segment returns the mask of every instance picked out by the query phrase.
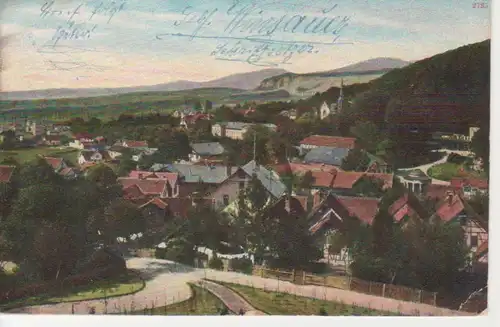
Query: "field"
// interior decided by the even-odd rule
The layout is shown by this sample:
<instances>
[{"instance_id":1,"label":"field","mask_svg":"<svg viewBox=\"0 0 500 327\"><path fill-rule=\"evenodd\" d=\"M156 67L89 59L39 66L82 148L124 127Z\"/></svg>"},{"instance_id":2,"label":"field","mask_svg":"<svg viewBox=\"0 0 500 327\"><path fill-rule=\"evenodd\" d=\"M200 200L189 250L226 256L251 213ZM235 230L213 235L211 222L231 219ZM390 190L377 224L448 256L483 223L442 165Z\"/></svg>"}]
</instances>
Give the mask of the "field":
<instances>
[{"instance_id":1,"label":"field","mask_svg":"<svg viewBox=\"0 0 500 327\"><path fill-rule=\"evenodd\" d=\"M467 164L460 164L449 162L444 163L440 164L430 167L427 174L431 177L439 180L448 181L455 177L465 177L463 176L478 178L484 178L483 174L479 174L475 172L468 170Z\"/></svg>"},{"instance_id":2,"label":"field","mask_svg":"<svg viewBox=\"0 0 500 327\"><path fill-rule=\"evenodd\" d=\"M20 163L24 163L32 161L36 159L38 155L61 157L65 159L69 165L77 166L77 160L78 150L71 148L49 147L38 147L36 148L18 149L11 151L0 151L0 162L9 157L12 157Z\"/></svg>"},{"instance_id":3,"label":"field","mask_svg":"<svg viewBox=\"0 0 500 327\"><path fill-rule=\"evenodd\" d=\"M398 314L379 311L361 307L354 306L336 302L321 300L284 293L271 292L242 285L229 283L217 282L231 289L240 295L256 309L271 315L319 315L321 309L329 315L334 316L393 316Z\"/></svg>"},{"instance_id":4,"label":"field","mask_svg":"<svg viewBox=\"0 0 500 327\"><path fill-rule=\"evenodd\" d=\"M192 297L185 301L166 306L146 309L133 312L130 314L139 315L218 315L221 309L226 306L216 297L206 290L198 286L189 283L189 285L192 291Z\"/></svg>"},{"instance_id":5,"label":"field","mask_svg":"<svg viewBox=\"0 0 500 327\"><path fill-rule=\"evenodd\" d=\"M130 272L113 279L98 281L90 285L66 289L62 291L55 291L52 293L39 295L14 301L1 305L0 304L0 309L4 310L22 306L27 306L51 303L72 302L113 297L135 293L141 290L145 287L145 282L134 273Z\"/></svg>"}]
</instances>

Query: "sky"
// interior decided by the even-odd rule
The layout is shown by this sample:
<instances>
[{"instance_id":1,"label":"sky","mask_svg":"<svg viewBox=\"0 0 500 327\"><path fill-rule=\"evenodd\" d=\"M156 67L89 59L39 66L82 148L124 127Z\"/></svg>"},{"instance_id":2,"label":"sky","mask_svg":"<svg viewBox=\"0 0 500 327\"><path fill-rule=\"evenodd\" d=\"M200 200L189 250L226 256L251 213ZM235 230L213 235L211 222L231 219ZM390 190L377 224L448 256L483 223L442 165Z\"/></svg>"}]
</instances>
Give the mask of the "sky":
<instances>
[{"instance_id":1,"label":"sky","mask_svg":"<svg viewBox=\"0 0 500 327\"><path fill-rule=\"evenodd\" d=\"M473 8L473 0L268 0L55 0L9 0L0 16L3 51L2 91L10 91L55 88L87 88L118 87L160 84L180 80L207 81L233 74L269 68L280 68L297 73L329 70L376 57L391 57L410 61L419 60L461 46L490 38L490 8Z\"/></svg>"}]
</instances>

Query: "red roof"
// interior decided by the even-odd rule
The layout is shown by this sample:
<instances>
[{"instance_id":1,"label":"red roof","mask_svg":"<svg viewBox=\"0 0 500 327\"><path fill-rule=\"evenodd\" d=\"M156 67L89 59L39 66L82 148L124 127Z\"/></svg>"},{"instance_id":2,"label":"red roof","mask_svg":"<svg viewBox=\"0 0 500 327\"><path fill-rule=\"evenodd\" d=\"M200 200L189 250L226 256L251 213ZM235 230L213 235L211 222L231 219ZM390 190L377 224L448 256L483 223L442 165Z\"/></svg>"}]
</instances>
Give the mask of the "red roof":
<instances>
[{"instance_id":1,"label":"red roof","mask_svg":"<svg viewBox=\"0 0 500 327\"><path fill-rule=\"evenodd\" d=\"M451 182L450 183L452 187L461 188L465 186L470 186L474 188L483 189L488 189L488 180L486 179L472 178L452 178Z\"/></svg>"},{"instance_id":2,"label":"red roof","mask_svg":"<svg viewBox=\"0 0 500 327\"><path fill-rule=\"evenodd\" d=\"M482 243L481 244L477 249L476 251L476 255L482 255L482 254L487 252L488 250L488 241L486 241Z\"/></svg>"},{"instance_id":3,"label":"red roof","mask_svg":"<svg viewBox=\"0 0 500 327\"><path fill-rule=\"evenodd\" d=\"M331 165L320 164L316 163L307 163L309 164L301 163L283 163L285 164L280 164L273 167L273 168L278 174L285 173L304 173L308 171L314 172L315 171L336 171L340 170L339 168Z\"/></svg>"},{"instance_id":4,"label":"red roof","mask_svg":"<svg viewBox=\"0 0 500 327\"><path fill-rule=\"evenodd\" d=\"M148 198L135 183L123 189L123 198L127 199L128 200L136 200Z\"/></svg>"},{"instance_id":5,"label":"red roof","mask_svg":"<svg viewBox=\"0 0 500 327\"><path fill-rule=\"evenodd\" d=\"M160 195L166 187L167 180L163 179L146 179L124 178L118 178L118 180L122 185L124 190L131 186L135 185L138 187L142 194L147 195Z\"/></svg>"},{"instance_id":6,"label":"red roof","mask_svg":"<svg viewBox=\"0 0 500 327\"><path fill-rule=\"evenodd\" d=\"M456 194L452 194L454 195L450 195L450 198L446 197L437 207L436 214L440 219L446 222L450 221L454 218L465 209L464 203L463 203L461 198Z\"/></svg>"},{"instance_id":7,"label":"red roof","mask_svg":"<svg viewBox=\"0 0 500 327\"><path fill-rule=\"evenodd\" d=\"M128 177L130 178L139 179L165 179L167 180L173 185L177 182L178 178L178 173L164 172L159 172L139 171L135 170L130 172Z\"/></svg>"},{"instance_id":8,"label":"red roof","mask_svg":"<svg viewBox=\"0 0 500 327\"><path fill-rule=\"evenodd\" d=\"M301 144L307 145L322 146L340 148L346 148L350 149L354 148L356 140L355 138L345 137L330 136L316 135L312 135L302 140L300 143Z\"/></svg>"},{"instance_id":9,"label":"red roof","mask_svg":"<svg viewBox=\"0 0 500 327\"><path fill-rule=\"evenodd\" d=\"M430 184L427 188L426 193L426 197L433 199L441 199L446 196L447 193L451 191L455 192L458 190L457 189L449 185L434 184Z\"/></svg>"},{"instance_id":10,"label":"red roof","mask_svg":"<svg viewBox=\"0 0 500 327\"><path fill-rule=\"evenodd\" d=\"M54 169L55 169L59 168L62 163L63 163L63 159L62 158L50 157L44 157L44 158L49 165Z\"/></svg>"},{"instance_id":11,"label":"red roof","mask_svg":"<svg viewBox=\"0 0 500 327\"><path fill-rule=\"evenodd\" d=\"M380 200L375 198L349 197L337 196L338 201L347 209L350 214L358 217L362 221L368 224L372 224L374 218L377 213Z\"/></svg>"},{"instance_id":12,"label":"red roof","mask_svg":"<svg viewBox=\"0 0 500 327\"><path fill-rule=\"evenodd\" d=\"M410 217L415 215L419 216L418 214L409 202L409 196L407 192L406 194L402 196L397 200L389 207L388 212L393 218L396 222L398 222L402 220L405 216L409 216Z\"/></svg>"},{"instance_id":13,"label":"red roof","mask_svg":"<svg viewBox=\"0 0 500 327\"><path fill-rule=\"evenodd\" d=\"M313 184L313 186L320 187L324 187L328 188L333 186L334 180L336 176L336 172L335 171L331 172L321 171L311 171L311 173L314 179Z\"/></svg>"},{"instance_id":14,"label":"red roof","mask_svg":"<svg viewBox=\"0 0 500 327\"><path fill-rule=\"evenodd\" d=\"M148 145L147 141L141 141L127 140L123 142L125 143L127 147L135 148L138 147L148 147Z\"/></svg>"},{"instance_id":15,"label":"red roof","mask_svg":"<svg viewBox=\"0 0 500 327\"><path fill-rule=\"evenodd\" d=\"M84 139L93 139L93 136L88 133L76 133L74 137L79 140Z\"/></svg>"},{"instance_id":16,"label":"red roof","mask_svg":"<svg viewBox=\"0 0 500 327\"><path fill-rule=\"evenodd\" d=\"M14 171L15 167L16 166L6 165L0 165L0 182L8 183L10 180Z\"/></svg>"},{"instance_id":17,"label":"red roof","mask_svg":"<svg viewBox=\"0 0 500 327\"><path fill-rule=\"evenodd\" d=\"M159 198L156 197L154 198L139 207L144 207L147 205L151 204L156 206L161 209L166 209L168 205L168 204L163 201Z\"/></svg>"}]
</instances>

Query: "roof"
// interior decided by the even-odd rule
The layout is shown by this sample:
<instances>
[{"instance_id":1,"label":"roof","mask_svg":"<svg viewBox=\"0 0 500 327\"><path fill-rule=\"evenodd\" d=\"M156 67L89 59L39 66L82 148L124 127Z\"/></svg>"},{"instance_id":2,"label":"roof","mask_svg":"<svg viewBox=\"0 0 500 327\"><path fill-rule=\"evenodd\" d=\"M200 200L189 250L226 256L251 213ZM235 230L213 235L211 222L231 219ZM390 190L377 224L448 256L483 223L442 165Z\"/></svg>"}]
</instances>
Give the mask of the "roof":
<instances>
[{"instance_id":1,"label":"roof","mask_svg":"<svg viewBox=\"0 0 500 327\"><path fill-rule=\"evenodd\" d=\"M191 145L192 150L195 152L199 155L206 156L222 155L225 151L224 147L218 142L209 142L207 143L195 143Z\"/></svg>"},{"instance_id":2,"label":"roof","mask_svg":"<svg viewBox=\"0 0 500 327\"><path fill-rule=\"evenodd\" d=\"M168 205L168 204L163 201L159 198L156 197L141 205L140 204L140 208L142 208L148 205L153 205L161 209L166 209Z\"/></svg>"},{"instance_id":3,"label":"roof","mask_svg":"<svg viewBox=\"0 0 500 327\"><path fill-rule=\"evenodd\" d=\"M169 210L172 214L176 215L177 214L181 216L182 217L187 217L189 211L192 207L192 200L193 199L184 197L182 198L168 198L161 200L167 204L167 210Z\"/></svg>"},{"instance_id":4,"label":"roof","mask_svg":"<svg viewBox=\"0 0 500 327\"><path fill-rule=\"evenodd\" d=\"M366 177L378 179L384 182L384 188L392 188L393 182L393 174L374 173L356 172L334 171L329 172L319 171L311 171L314 179L313 186L319 187L323 187L341 189L351 189L362 177Z\"/></svg>"},{"instance_id":5,"label":"roof","mask_svg":"<svg viewBox=\"0 0 500 327\"><path fill-rule=\"evenodd\" d=\"M204 183L215 184L219 184L221 183L237 171L238 167L230 167L230 173L228 176L227 166L200 165L186 164L172 164L162 168L166 169L172 172L176 172L183 178L184 182L189 183L198 183L200 180Z\"/></svg>"},{"instance_id":6,"label":"roof","mask_svg":"<svg viewBox=\"0 0 500 327\"><path fill-rule=\"evenodd\" d=\"M136 179L165 179L169 181L172 186L176 184L178 180L179 176L179 174L178 173L166 172L158 172L140 171L134 170L130 172L128 177Z\"/></svg>"},{"instance_id":7,"label":"roof","mask_svg":"<svg viewBox=\"0 0 500 327\"><path fill-rule=\"evenodd\" d=\"M324 147L345 148L350 149L354 148L356 140L355 138L347 137L330 136L320 135L314 135L307 137L300 142L300 144L308 145L312 145L320 147Z\"/></svg>"},{"instance_id":8,"label":"roof","mask_svg":"<svg viewBox=\"0 0 500 327\"><path fill-rule=\"evenodd\" d=\"M461 188L465 186L469 186L474 188L483 189L488 189L488 180L486 179L472 178L452 178L450 182L450 185L457 188Z\"/></svg>"},{"instance_id":9,"label":"roof","mask_svg":"<svg viewBox=\"0 0 500 327\"><path fill-rule=\"evenodd\" d=\"M92 156L96 153L93 151L81 151L80 154L86 161L90 161L92 158Z\"/></svg>"},{"instance_id":10,"label":"roof","mask_svg":"<svg viewBox=\"0 0 500 327\"><path fill-rule=\"evenodd\" d=\"M435 184L431 184L427 186L426 193L426 197L432 199L440 199L444 197L448 192L452 191L456 191L457 190L450 185Z\"/></svg>"},{"instance_id":11,"label":"roof","mask_svg":"<svg viewBox=\"0 0 500 327\"><path fill-rule=\"evenodd\" d=\"M395 221L399 222L406 216L412 217L413 216L417 216L420 218L427 218L428 214L427 213L417 198L409 193L405 193L405 194L398 198L388 209L388 213L393 217Z\"/></svg>"},{"instance_id":12,"label":"roof","mask_svg":"<svg viewBox=\"0 0 500 327\"><path fill-rule=\"evenodd\" d=\"M413 169L415 170L405 171L407 170L401 171L403 170L398 171L398 175L402 177L407 180L422 181L430 181L431 179L430 177L425 174L422 170L418 169Z\"/></svg>"},{"instance_id":13,"label":"roof","mask_svg":"<svg viewBox=\"0 0 500 327\"><path fill-rule=\"evenodd\" d=\"M257 164L253 159L241 168L251 177L255 172L257 177L262 184L270 194L277 198L283 195L286 190L286 186L282 182L279 175L273 171L269 170L262 166Z\"/></svg>"},{"instance_id":14,"label":"roof","mask_svg":"<svg viewBox=\"0 0 500 327\"><path fill-rule=\"evenodd\" d=\"M57 169L63 162L64 161L63 158L49 157L43 157L46 161L53 169Z\"/></svg>"},{"instance_id":15,"label":"roof","mask_svg":"<svg viewBox=\"0 0 500 327\"><path fill-rule=\"evenodd\" d=\"M350 215L358 217L362 221L366 223L371 225L377 213L380 200L376 198L354 197L340 196L336 196L338 200L348 211Z\"/></svg>"},{"instance_id":16,"label":"roof","mask_svg":"<svg viewBox=\"0 0 500 327\"><path fill-rule=\"evenodd\" d=\"M122 185L124 190L131 186L136 185L143 194L148 195L158 195L162 193L166 186L167 180L163 179L138 179L132 178L122 177L117 179Z\"/></svg>"},{"instance_id":17,"label":"roof","mask_svg":"<svg viewBox=\"0 0 500 327\"><path fill-rule=\"evenodd\" d=\"M242 130L252 125L247 123L241 122L226 122L224 123L218 123L222 126L225 126L226 129Z\"/></svg>"},{"instance_id":18,"label":"roof","mask_svg":"<svg viewBox=\"0 0 500 327\"><path fill-rule=\"evenodd\" d=\"M16 167L11 165L0 165L0 182L6 183L10 182L10 180Z\"/></svg>"},{"instance_id":19,"label":"roof","mask_svg":"<svg viewBox=\"0 0 500 327\"><path fill-rule=\"evenodd\" d=\"M349 148L336 148L323 146L319 146L310 150L306 155L303 162L310 163L322 163L335 166L341 166L343 160L347 155L349 151Z\"/></svg>"},{"instance_id":20,"label":"roof","mask_svg":"<svg viewBox=\"0 0 500 327\"><path fill-rule=\"evenodd\" d=\"M477 248L476 252L476 256L480 257L488 252L488 241L485 241Z\"/></svg>"},{"instance_id":21,"label":"roof","mask_svg":"<svg viewBox=\"0 0 500 327\"><path fill-rule=\"evenodd\" d=\"M60 175L65 176L71 173L75 173L74 168L68 167L63 169L59 172Z\"/></svg>"},{"instance_id":22,"label":"roof","mask_svg":"<svg viewBox=\"0 0 500 327\"><path fill-rule=\"evenodd\" d=\"M273 166L274 170L280 174L285 173L304 173L308 171L329 171L333 170L336 171L340 169L332 165L328 165L319 163L296 163L290 162L288 163L281 164Z\"/></svg>"},{"instance_id":23,"label":"roof","mask_svg":"<svg viewBox=\"0 0 500 327\"><path fill-rule=\"evenodd\" d=\"M74 138L79 140L82 139L93 139L93 136L91 134L87 133L78 133L74 135Z\"/></svg>"},{"instance_id":24,"label":"roof","mask_svg":"<svg viewBox=\"0 0 500 327\"><path fill-rule=\"evenodd\" d=\"M135 148L148 147L148 143L147 141L143 141L127 140L122 141L128 146L126 147Z\"/></svg>"},{"instance_id":25,"label":"roof","mask_svg":"<svg viewBox=\"0 0 500 327\"><path fill-rule=\"evenodd\" d=\"M458 194L452 194L445 197L437 206L436 214L441 220L446 222L450 221L463 211L465 208L464 204L462 200Z\"/></svg>"}]
</instances>

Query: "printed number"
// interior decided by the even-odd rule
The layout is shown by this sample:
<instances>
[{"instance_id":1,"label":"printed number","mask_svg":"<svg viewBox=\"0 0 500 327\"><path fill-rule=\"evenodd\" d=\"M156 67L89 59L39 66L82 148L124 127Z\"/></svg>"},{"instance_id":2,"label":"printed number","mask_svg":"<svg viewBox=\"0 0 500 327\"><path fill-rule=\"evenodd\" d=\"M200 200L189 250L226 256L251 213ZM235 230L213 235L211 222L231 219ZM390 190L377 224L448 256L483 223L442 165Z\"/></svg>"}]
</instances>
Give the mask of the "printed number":
<instances>
[{"instance_id":1,"label":"printed number","mask_svg":"<svg viewBox=\"0 0 500 327\"><path fill-rule=\"evenodd\" d=\"M488 8L488 4L485 2L479 2L477 3L473 3L472 6L474 8Z\"/></svg>"}]
</instances>

